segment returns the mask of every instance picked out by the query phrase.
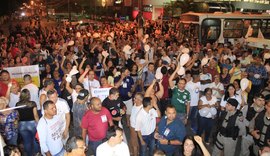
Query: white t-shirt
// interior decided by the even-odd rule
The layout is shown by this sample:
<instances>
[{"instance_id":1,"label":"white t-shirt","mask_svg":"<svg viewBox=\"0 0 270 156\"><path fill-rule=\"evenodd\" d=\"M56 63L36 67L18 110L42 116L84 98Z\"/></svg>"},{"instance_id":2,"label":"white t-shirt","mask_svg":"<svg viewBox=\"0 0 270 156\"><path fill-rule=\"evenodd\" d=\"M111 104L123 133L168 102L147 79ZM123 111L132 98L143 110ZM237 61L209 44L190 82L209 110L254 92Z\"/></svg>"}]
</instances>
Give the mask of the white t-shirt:
<instances>
[{"instance_id":1,"label":"white t-shirt","mask_svg":"<svg viewBox=\"0 0 270 156\"><path fill-rule=\"evenodd\" d=\"M202 105L208 105L208 103L211 107L211 105L215 105L217 101L217 98L214 96L212 96L212 98L209 102L206 98L206 96L203 96L199 99L202 101ZM213 115L209 112L208 115L204 116L207 118L212 118Z\"/></svg>"},{"instance_id":2,"label":"white t-shirt","mask_svg":"<svg viewBox=\"0 0 270 156\"><path fill-rule=\"evenodd\" d=\"M100 88L100 84L98 80L95 79L92 81L89 80L87 76L86 78L84 78L83 84L84 88L88 90L90 93L90 88Z\"/></svg>"},{"instance_id":3,"label":"white t-shirt","mask_svg":"<svg viewBox=\"0 0 270 156\"><path fill-rule=\"evenodd\" d=\"M78 93L73 89L72 94L71 93L73 104L77 99Z\"/></svg>"},{"instance_id":4,"label":"white t-shirt","mask_svg":"<svg viewBox=\"0 0 270 156\"><path fill-rule=\"evenodd\" d=\"M37 86L35 84L31 83L26 85L22 88L22 90L24 89L28 89L30 92L30 96L31 96L30 100L35 102L37 106L37 110L40 110L40 106L39 101L40 103L39 98L39 90Z\"/></svg>"},{"instance_id":5,"label":"white t-shirt","mask_svg":"<svg viewBox=\"0 0 270 156\"><path fill-rule=\"evenodd\" d=\"M149 110L149 113L148 113L142 108L138 113L137 118L136 116L135 131L141 131L141 134L144 135L149 135L154 132L154 131L156 127L156 117L158 117L157 111L154 109L153 108Z\"/></svg>"},{"instance_id":6,"label":"white t-shirt","mask_svg":"<svg viewBox=\"0 0 270 156\"><path fill-rule=\"evenodd\" d=\"M211 80L212 82L212 78L211 74L207 73L205 74L201 73L200 76L200 80ZM210 87L210 84L212 83L209 83L205 84L201 84L201 89L203 92L206 88Z\"/></svg>"},{"instance_id":7,"label":"white t-shirt","mask_svg":"<svg viewBox=\"0 0 270 156\"><path fill-rule=\"evenodd\" d=\"M136 117L137 117L139 111L142 109L143 105L138 106L134 105L131 110L130 122L130 126L133 128L135 128L136 121Z\"/></svg>"},{"instance_id":8,"label":"white t-shirt","mask_svg":"<svg viewBox=\"0 0 270 156\"><path fill-rule=\"evenodd\" d=\"M62 127L64 127L64 121L63 121L61 116L57 115L56 115L51 119L45 119L43 116L39 121L37 127L38 136L39 136L40 145L42 153L44 153L50 151L51 154L54 155L58 153L62 150L63 146L62 140L62 136L63 132L62 131Z\"/></svg>"},{"instance_id":9,"label":"white t-shirt","mask_svg":"<svg viewBox=\"0 0 270 156\"><path fill-rule=\"evenodd\" d=\"M20 93L16 94L12 93L10 93L9 106L10 108L15 107L17 102L19 102Z\"/></svg>"},{"instance_id":10,"label":"white t-shirt","mask_svg":"<svg viewBox=\"0 0 270 156\"><path fill-rule=\"evenodd\" d=\"M126 143L122 142L119 144L113 147L109 146L108 142L105 142L103 143L97 147L96 155L99 156L130 156L129 148L128 147Z\"/></svg>"},{"instance_id":11,"label":"white t-shirt","mask_svg":"<svg viewBox=\"0 0 270 156\"><path fill-rule=\"evenodd\" d=\"M194 83L193 81L189 81L186 85L185 89L189 91L190 93L190 97L192 97L190 102L190 106L198 106L199 98L200 93L199 95L199 93L201 89L201 83L199 82Z\"/></svg>"},{"instance_id":12,"label":"white t-shirt","mask_svg":"<svg viewBox=\"0 0 270 156\"><path fill-rule=\"evenodd\" d=\"M221 83L220 82L217 84L214 82L212 82L209 86L211 89L216 88L214 89L219 89L224 91L224 85ZM216 90L212 90L212 95L216 97L217 99L221 99L222 95L217 91Z\"/></svg>"},{"instance_id":13,"label":"white t-shirt","mask_svg":"<svg viewBox=\"0 0 270 156\"><path fill-rule=\"evenodd\" d=\"M67 101L61 98L58 98L58 99L55 105L56 105L57 113L57 115L62 116L62 118L65 122L64 124L63 131L63 133L66 125L66 122L65 115L70 112L70 109L67 102L65 102Z\"/></svg>"},{"instance_id":14,"label":"white t-shirt","mask_svg":"<svg viewBox=\"0 0 270 156\"><path fill-rule=\"evenodd\" d=\"M166 63L171 64L171 60L169 56L164 56L166 57L162 56L161 58L162 60L168 62Z\"/></svg>"},{"instance_id":15,"label":"white t-shirt","mask_svg":"<svg viewBox=\"0 0 270 156\"><path fill-rule=\"evenodd\" d=\"M234 97L229 97L228 99L233 98L231 99L235 99L239 102L238 103L237 109L239 110L242 102L242 100L241 96L237 95L232 96ZM225 107L227 103L227 100L225 102L224 99L225 95L224 94L221 100L220 105L220 106Z\"/></svg>"}]
</instances>

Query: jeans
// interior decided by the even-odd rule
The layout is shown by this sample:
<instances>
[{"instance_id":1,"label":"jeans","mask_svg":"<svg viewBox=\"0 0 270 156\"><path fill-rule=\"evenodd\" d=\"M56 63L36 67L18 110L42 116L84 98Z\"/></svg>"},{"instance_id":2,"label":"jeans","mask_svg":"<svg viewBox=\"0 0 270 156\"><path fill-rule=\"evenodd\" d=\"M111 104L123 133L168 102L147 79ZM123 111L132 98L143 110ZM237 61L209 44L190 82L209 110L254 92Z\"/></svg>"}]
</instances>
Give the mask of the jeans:
<instances>
[{"instance_id":1,"label":"jeans","mask_svg":"<svg viewBox=\"0 0 270 156\"><path fill-rule=\"evenodd\" d=\"M196 106L191 106L190 109L190 113L189 118L191 123L191 127L194 133L196 134L198 130L198 107Z\"/></svg>"},{"instance_id":2,"label":"jeans","mask_svg":"<svg viewBox=\"0 0 270 156\"><path fill-rule=\"evenodd\" d=\"M103 141L102 140L98 141L93 141L89 140L88 145L88 149L92 150L93 154L96 156L96 150L99 145L103 143Z\"/></svg>"},{"instance_id":3,"label":"jeans","mask_svg":"<svg viewBox=\"0 0 270 156\"><path fill-rule=\"evenodd\" d=\"M39 152L39 146L35 139L36 131L36 124L34 120L32 121L20 121L19 124L19 132L22 137L23 140L24 150L27 156L31 156Z\"/></svg>"},{"instance_id":4,"label":"jeans","mask_svg":"<svg viewBox=\"0 0 270 156\"><path fill-rule=\"evenodd\" d=\"M52 156L64 156L65 151L63 147L62 150L56 154Z\"/></svg>"},{"instance_id":5,"label":"jeans","mask_svg":"<svg viewBox=\"0 0 270 156\"><path fill-rule=\"evenodd\" d=\"M209 139L211 132L214 122L214 119L210 118L207 118L199 116L199 123L198 134L200 137L203 133L204 131L205 133L205 142L209 142Z\"/></svg>"},{"instance_id":6,"label":"jeans","mask_svg":"<svg viewBox=\"0 0 270 156\"><path fill-rule=\"evenodd\" d=\"M149 151L148 155L152 156L153 155L154 147L155 149L155 144L154 133L152 133L152 134L144 136L142 136L143 139L145 143L145 145L142 145L140 140L139 138L140 144L140 156L147 156L147 147L149 147Z\"/></svg>"}]
</instances>

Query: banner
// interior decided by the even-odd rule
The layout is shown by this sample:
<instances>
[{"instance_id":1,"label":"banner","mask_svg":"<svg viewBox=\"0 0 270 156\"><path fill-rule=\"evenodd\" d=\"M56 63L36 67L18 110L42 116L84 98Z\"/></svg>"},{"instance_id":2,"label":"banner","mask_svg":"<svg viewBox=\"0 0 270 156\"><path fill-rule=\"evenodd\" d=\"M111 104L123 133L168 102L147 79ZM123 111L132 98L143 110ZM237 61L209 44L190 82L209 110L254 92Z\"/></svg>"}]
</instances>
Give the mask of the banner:
<instances>
[{"instance_id":1,"label":"banner","mask_svg":"<svg viewBox=\"0 0 270 156\"><path fill-rule=\"evenodd\" d=\"M3 68L6 70L10 73L10 76L11 78L16 80L20 85L21 86L23 86L23 77L26 73L27 74L31 75L33 83L39 87L40 85L39 68L39 66L37 65L33 65L29 66L25 66L13 67Z\"/></svg>"},{"instance_id":2,"label":"banner","mask_svg":"<svg viewBox=\"0 0 270 156\"><path fill-rule=\"evenodd\" d=\"M92 97L96 97L100 98L101 102L107 97L109 96L109 92L111 88L91 88L91 93Z\"/></svg>"}]
</instances>

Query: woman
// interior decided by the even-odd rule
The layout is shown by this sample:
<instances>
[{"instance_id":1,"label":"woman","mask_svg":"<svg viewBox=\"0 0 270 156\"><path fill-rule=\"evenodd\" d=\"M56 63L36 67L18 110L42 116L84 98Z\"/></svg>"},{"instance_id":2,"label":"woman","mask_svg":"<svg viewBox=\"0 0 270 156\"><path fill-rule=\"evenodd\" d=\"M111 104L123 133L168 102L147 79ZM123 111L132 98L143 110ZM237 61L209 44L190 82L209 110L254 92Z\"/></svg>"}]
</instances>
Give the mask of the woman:
<instances>
[{"instance_id":1,"label":"woman","mask_svg":"<svg viewBox=\"0 0 270 156\"><path fill-rule=\"evenodd\" d=\"M198 126L199 124L198 135L201 136L204 132L205 134L204 141L205 141L208 146L209 144L209 137L211 133L212 128L214 124L214 118L217 112L216 108L215 108L217 105L217 99L216 97L212 95L212 89L210 88L206 88L204 92L204 96L201 97L199 101L198 107L199 111L199 115ZM208 107L209 112L205 114L203 114L205 109L207 109Z\"/></svg>"},{"instance_id":2,"label":"woman","mask_svg":"<svg viewBox=\"0 0 270 156\"><path fill-rule=\"evenodd\" d=\"M18 125L19 115L17 111L15 110L8 110L6 111L0 112L0 132L1 134L4 138L5 142L9 145L17 145L18 131ZM2 110L8 108L8 100L4 97L0 97L0 110Z\"/></svg>"},{"instance_id":3,"label":"woman","mask_svg":"<svg viewBox=\"0 0 270 156\"><path fill-rule=\"evenodd\" d=\"M228 71L228 68L224 68L223 67L222 72L220 75L220 82L225 86L223 87L227 87L230 83L231 76L230 75Z\"/></svg>"},{"instance_id":4,"label":"woman","mask_svg":"<svg viewBox=\"0 0 270 156\"><path fill-rule=\"evenodd\" d=\"M214 82L211 83L209 87L212 89L212 93L213 93L212 95L216 97L218 102L220 102L221 99L224 93L224 85L220 82L220 78L219 75L215 75L214 78Z\"/></svg>"},{"instance_id":5,"label":"woman","mask_svg":"<svg viewBox=\"0 0 270 156\"><path fill-rule=\"evenodd\" d=\"M227 105L227 101L229 98L233 98L237 100L239 104L237 108L238 110L240 107L240 105L242 102L241 96L236 93L236 90L234 85L233 84L229 84L226 89L225 92L225 93L222 98L221 100L220 107L221 105L221 110L224 111L225 109L226 103Z\"/></svg>"},{"instance_id":6,"label":"woman","mask_svg":"<svg viewBox=\"0 0 270 156\"><path fill-rule=\"evenodd\" d=\"M35 140L36 128L36 124L38 123L39 119L36 103L34 101L30 101L30 93L28 89L23 89L21 92L20 99L16 106L21 106L25 105L27 106L19 109L18 110L20 116L19 123L19 132L22 137L23 141L24 149L25 153L27 156L31 156L37 153L38 153L39 149L38 150L38 145Z\"/></svg>"},{"instance_id":7,"label":"woman","mask_svg":"<svg viewBox=\"0 0 270 156\"><path fill-rule=\"evenodd\" d=\"M99 79L102 75L103 77L104 72L103 65L103 57L101 53L99 53L97 57L97 60L95 66L94 64L94 69L95 73Z\"/></svg>"},{"instance_id":8,"label":"woman","mask_svg":"<svg viewBox=\"0 0 270 156\"><path fill-rule=\"evenodd\" d=\"M183 143L183 156L210 156L210 154L204 145L200 136L194 136L194 137L189 135L185 137ZM203 154L199 154L199 151L197 146L198 144Z\"/></svg>"}]
</instances>

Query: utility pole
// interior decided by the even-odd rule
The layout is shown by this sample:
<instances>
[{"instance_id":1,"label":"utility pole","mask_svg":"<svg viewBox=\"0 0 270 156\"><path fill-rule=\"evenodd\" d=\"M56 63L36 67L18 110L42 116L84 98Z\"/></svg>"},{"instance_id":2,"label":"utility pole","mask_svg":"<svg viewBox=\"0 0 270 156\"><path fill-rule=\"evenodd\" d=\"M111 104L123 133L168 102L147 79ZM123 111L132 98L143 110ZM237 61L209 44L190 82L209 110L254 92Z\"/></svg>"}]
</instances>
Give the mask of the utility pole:
<instances>
[{"instance_id":1,"label":"utility pole","mask_svg":"<svg viewBox=\"0 0 270 156\"><path fill-rule=\"evenodd\" d=\"M68 9L69 19L69 23L71 27L71 17L70 4L70 0L68 0Z\"/></svg>"}]
</instances>

